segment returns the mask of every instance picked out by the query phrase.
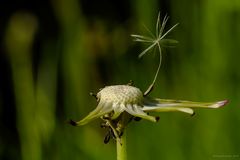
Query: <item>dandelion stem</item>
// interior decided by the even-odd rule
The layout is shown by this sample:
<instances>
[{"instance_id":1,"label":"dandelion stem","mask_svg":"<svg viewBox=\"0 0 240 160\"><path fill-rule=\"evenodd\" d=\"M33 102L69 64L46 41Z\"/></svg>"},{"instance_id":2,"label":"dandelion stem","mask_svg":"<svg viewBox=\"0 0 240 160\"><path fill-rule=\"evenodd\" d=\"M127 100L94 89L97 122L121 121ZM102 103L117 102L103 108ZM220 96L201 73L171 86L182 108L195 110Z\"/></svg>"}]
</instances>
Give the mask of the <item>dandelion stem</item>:
<instances>
[{"instance_id":1,"label":"dandelion stem","mask_svg":"<svg viewBox=\"0 0 240 160\"><path fill-rule=\"evenodd\" d=\"M117 160L127 160L127 156L126 145L126 128L124 131L124 134L120 137L116 139L117 151Z\"/></svg>"}]
</instances>

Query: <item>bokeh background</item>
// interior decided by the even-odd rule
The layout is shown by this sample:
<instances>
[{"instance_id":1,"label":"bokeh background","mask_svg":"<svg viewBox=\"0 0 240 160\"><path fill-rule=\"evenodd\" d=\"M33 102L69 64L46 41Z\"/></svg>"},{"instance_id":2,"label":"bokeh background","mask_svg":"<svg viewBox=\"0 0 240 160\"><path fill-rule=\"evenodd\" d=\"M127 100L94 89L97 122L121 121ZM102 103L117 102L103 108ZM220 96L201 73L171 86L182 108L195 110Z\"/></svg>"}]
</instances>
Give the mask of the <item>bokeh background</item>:
<instances>
[{"instance_id":1,"label":"bokeh background","mask_svg":"<svg viewBox=\"0 0 240 160\"><path fill-rule=\"evenodd\" d=\"M142 60L136 57L146 46L133 42L129 34L147 34L144 25L153 31L159 10L162 17L167 13L170 17L167 28L179 22L179 26L168 36L180 41L176 48L164 49L162 67L154 90L150 96L155 97L201 101L212 101L229 99L230 103L226 107L216 110L196 110L196 115L192 117L183 113L159 113L160 121L156 123L146 121L134 122L130 124L127 132L128 146L128 158L140 160L158 159L171 160L176 159L180 160L225 159L240 159L240 64L240 0L134 0L130 1L124 0L113 1L101 0L39 0L35 1L25 0L0 0L0 7L0 160L80 160L94 160L99 159L110 160L115 159L116 154L114 140L106 145L103 141L106 131L100 127L101 119L96 120L83 127L72 127L65 122L70 118L77 120L81 119L97 106L94 98L89 96L89 92L95 92L107 85L120 84L125 84L132 80L137 87L145 90L152 80L157 67L158 61L157 55L152 54L146 55Z\"/></svg>"}]
</instances>

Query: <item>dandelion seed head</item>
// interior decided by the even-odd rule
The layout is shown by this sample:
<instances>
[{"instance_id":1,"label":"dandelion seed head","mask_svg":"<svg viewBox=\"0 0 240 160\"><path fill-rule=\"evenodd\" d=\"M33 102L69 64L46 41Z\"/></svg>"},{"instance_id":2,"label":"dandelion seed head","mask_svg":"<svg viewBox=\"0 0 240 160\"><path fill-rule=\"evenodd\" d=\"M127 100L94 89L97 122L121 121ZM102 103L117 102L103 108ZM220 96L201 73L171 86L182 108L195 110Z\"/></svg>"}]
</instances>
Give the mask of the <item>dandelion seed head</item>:
<instances>
[{"instance_id":1,"label":"dandelion seed head","mask_svg":"<svg viewBox=\"0 0 240 160\"><path fill-rule=\"evenodd\" d=\"M143 96L142 92L137 88L133 86L125 85L116 85L112 86L107 86L104 88L99 92L98 91L97 97L102 101L114 104L125 104L123 105L130 104L138 104L142 102Z\"/></svg>"}]
</instances>

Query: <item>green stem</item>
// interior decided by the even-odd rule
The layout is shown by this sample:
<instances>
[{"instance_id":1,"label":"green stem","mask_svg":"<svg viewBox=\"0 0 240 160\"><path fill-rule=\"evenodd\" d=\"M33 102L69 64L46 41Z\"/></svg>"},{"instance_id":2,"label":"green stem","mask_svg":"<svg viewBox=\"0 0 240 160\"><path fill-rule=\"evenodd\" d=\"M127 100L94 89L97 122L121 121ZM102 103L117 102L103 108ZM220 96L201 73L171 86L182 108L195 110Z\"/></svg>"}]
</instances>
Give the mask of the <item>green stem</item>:
<instances>
[{"instance_id":1,"label":"green stem","mask_svg":"<svg viewBox=\"0 0 240 160\"><path fill-rule=\"evenodd\" d=\"M117 160L127 160L126 144L126 129L125 129L124 133L121 137L116 139L117 149Z\"/></svg>"}]
</instances>

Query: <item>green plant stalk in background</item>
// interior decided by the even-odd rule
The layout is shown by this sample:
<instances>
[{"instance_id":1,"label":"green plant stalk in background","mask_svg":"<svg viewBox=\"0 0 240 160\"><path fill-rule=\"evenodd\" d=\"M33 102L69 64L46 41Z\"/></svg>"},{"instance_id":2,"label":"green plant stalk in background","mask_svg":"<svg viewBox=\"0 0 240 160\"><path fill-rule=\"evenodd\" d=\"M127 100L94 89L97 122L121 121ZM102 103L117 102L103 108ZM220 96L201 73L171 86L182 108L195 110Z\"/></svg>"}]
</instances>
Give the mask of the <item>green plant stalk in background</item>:
<instances>
[{"instance_id":1,"label":"green plant stalk in background","mask_svg":"<svg viewBox=\"0 0 240 160\"><path fill-rule=\"evenodd\" d=\"M36 114L36 103L34 94L34 84L32 72L31 49L34 36L37 29L37 22L36 17L30 14L21 12L17 12L11 17L5 39L12 72L14 89L16 101L17 119L17 126L20 137L21 145L21 154L23 160L41 160L41 145L40 134L37 122ZM34 121L37 125L31 125Z\"/></svg>"},{"instance_id":2,"label":"green plant stalk in background","mask_svg":"<svg viewBox=\"0 0 240 160\"><path fill-rule=\"evenodd\" d=\"M32 45L34 41L35 34L38 27L38 23L37 18L30 13L24 12L16 12L10 19L8 29L5 36L6 45L13 78L13 82L16 105L17 126L21 144L21 160L38 160L45 159L42 153L42 146L48 144L50 138L55 125L54 116L55 109L56 73L57 58L52 59L48 56L50 45L48 42L46 53L42 53L43 57L38 69L37 81L34 82L32 55Z\"/></svg>"}]
</instances>

